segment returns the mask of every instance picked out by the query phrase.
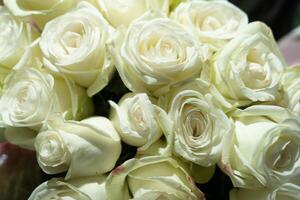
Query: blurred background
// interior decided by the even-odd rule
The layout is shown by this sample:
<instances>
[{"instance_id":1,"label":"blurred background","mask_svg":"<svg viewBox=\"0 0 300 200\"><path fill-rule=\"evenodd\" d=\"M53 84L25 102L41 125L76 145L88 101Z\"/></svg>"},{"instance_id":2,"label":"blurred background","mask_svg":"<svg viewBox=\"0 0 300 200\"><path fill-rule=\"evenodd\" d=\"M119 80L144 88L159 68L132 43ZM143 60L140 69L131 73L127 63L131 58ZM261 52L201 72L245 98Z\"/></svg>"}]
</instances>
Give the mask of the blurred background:
<instances>
[{"instance_id":1,"label":"blurred background","mask_svg":"<svg viewBox=\"0 0 300 200\"><path fill-rule=\"evenodd\" d=\"M229 1L236 5L244 11L249 15L249 21L255 21L259 20L264 22L272 28L274 35L277 40L289 32L294 28L300 25L300 0L274 0L270 1L266 0L231 0Z\"/></svg>"},{"instance_id":2,"label":"blurred background","mask_svg":"<svg viewBox=\"0 0 300 200\"><path fill-rule=\"evenodd\" d=\"M249 15L250 21L262 21L272 28L275 37L279 42L280 47L289 64L300 63L300 28L295 34L295 32L286 36L287 34L300 25L300 0L275 0L271 1L263 0L229 0L239 7ZM50 178L41 172L36 161L34 152L27 151L6 143L0 143L0 199L5 200L20 200L27 199L33 189L40 183ZM232 186L229 179L218 170L212 180L209 183L199 186L206 194L206 198L209 200L228 200L228 193ZM114 91L107 91L104 89L103 94L105 97ZM100 96L95 97L97 101L106 100ZM127 159L126 155L122 157Z\"/></svg>"}]
</instances>

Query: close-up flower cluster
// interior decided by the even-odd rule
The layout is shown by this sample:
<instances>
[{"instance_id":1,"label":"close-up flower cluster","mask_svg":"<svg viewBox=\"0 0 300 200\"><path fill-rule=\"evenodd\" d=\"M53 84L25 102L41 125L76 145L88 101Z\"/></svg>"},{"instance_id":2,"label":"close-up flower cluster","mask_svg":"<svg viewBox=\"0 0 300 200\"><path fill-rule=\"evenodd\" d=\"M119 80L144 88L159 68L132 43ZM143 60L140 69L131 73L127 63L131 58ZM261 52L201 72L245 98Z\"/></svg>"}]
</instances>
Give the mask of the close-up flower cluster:
<instances>
[{"instance_id":1,"label":"close-up flower cluster","mask_svg":"<svg viewBox=\"0 0 300 200\"><path fill-rule=\"evenodd\" d=\"M36 162L47 178L31 194L28 200L68 199L73 200L156 200L160 199L177 200L193 200L216 199L207 187L211 187L217 194L225 189L207 185L217 175L227 180L228 190L222 199L239 200L300 200L300 65L288 66L269 27L263 22L249 20L247 14L239 8L226 0L157 0L4 0L0 10L0 127L4 140L13 145L35 152Z\"/></svg>"}]
</instances>

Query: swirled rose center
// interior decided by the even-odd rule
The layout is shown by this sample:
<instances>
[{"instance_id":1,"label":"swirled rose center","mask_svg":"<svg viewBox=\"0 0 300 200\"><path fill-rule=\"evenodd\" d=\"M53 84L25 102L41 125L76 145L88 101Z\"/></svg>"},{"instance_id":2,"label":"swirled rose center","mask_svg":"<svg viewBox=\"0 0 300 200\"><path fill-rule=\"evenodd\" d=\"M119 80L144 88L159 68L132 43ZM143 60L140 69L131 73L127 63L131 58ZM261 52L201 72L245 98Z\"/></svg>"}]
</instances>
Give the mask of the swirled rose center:
<instances>
[{"instance_id":1,"label":"swirled rose center","mask_svg":"<svg viewBox=\"0 0 300 200\"><path fill-rule=\"evenodd\" d=\"M299 145L297 145L294 141L288 140L281 138L280 138L274 143L272 144L268 150L267 155L268 156L267 165L272 169L278 171L282 171L288 169L293 166L293 165L297 160L299 157Z\"/></svg>"},{"instance_id":2,"label":"swirled rose center","mask_svg":"<svg viewBox=\"0 0 300 200\"><path fill-rule=\"evenodd\" d=\"M17 83L13 89L14 91L15 89L15 97L13 109L14 115L17 118L23 119L30 115L35 112L36 106L36 102L38 101L39 95L38 95L36 90L40 91L40 88L35 88L35 87L32 83L28 83L20 82L18 85Z\"/></svg>"},{"instance_id":3,"label":"swirled rose center","mask_svg":"<svg viewBox=\"0 0 300 200\"><path fill-rule=\"evenodd\" d=\"M249 63L248 67L249 73L252 76L260 80L263 80L265 78L266 74L264 68L260 65L256 63Z\"/></svg>"},{"instance_id":4,"label":"swirled rose center","mask_svg":"<svg viewBox=\"0 0 300 200\"><path fill-rule=\"evenodd\" d=\"M208 16L203 19L202 24L201 22L197 22L198 26L202 28L200 29L203 31L211 31L219 29L222 25L220 21L216 18L212 16Z\"/></svg>"},{"instance_id":5,"label":"swirled rose center","mask_svg":"<svg viewBox=\"0 0 300 200\"><path fill-rule=\"evenodd\" d=\"M267 56L266 53L258 51L258 50L254 48L249 51L249 52L247 56L247 64L245 70L242 74L242 78L246 86L252 89L257 89L264 88L271 84L271 77L269 77L270 73L269 64L266 59Z\"/></svg>"},{"instance_id":6,"label":"swirled rose center","mask_svg":"<svg viewBox=\"0 0 300 200\"><path fill-rule=\"evenodd\" d=\"M173 62L178 63L182 62L185 57L180 44L176 41L172 40L172 37L168 34L162 35L154 33L148 38L147 38L141 41L140 48L141 55L151 61L159 63L160 62Z\"/></svg>"},{"instance_id":7,"label":"swirled rose center","mask_svg":"<svg viewBox=\"0 0 300 200\"><path fill-rule=\"evenodd\" d=\"M213 8L208 6L207 6L203 8L196 7L196 8L189 11L190 18L195 27L197 27L200 31L207 32L222 30L227 31L229 32L237 29L239 25L239 21L230 15L234 15L234 13L227 13L224 15L221 10L224 10L216 5ZM216 9L220 10L220 12L216 12ZM230 16L229 17L227 16L226 15L226 14Z\"/></svg>"},{"instance_id":8,"label":"swirled rose center","mask_svg":"<svg viewBox=\"0 0 300 200\"><path fill-rule=\"evenodd\" d=\"M191 20L195 27L196 27L201 31L213 31L218 29L222 27L223 25L223 23L217 15L217 13L212 13L210 9L208 8L205 10L203 10L198 7L197 8L190 10L190 11L189 15ZM201 12L198 11L201 10Z\"/></svg>"},{"instance_id":9,"label":"swirled rose center","mask_svg":"<svg viewBox=\"0 0 300 200\"><path fill-rule=\"evenodd\" d=\"M80 23L71 23L73 24L69 24L66 28L67 31L64 32L60 40L61 47L63 48L65 54L72 54L74 51L75 50L81 46L83 38L85 34L85 30L82 24Z\"/></svg>"},{"instance_id":10,"label":"swirled rose center","mask_svg":"<svg viewBox=\"0 0 300 200\"><path fill-rule=\"evenodd\" d=\"M25 87L22 87L17 95L17 99L20 105L21 104L22 104L26 102L28 98L28 92L29 88L24 86Z\"/></svg>"},{"instance_id":11,"label":"swirled rose center","mask_svg":"<svg viewBox=\"0 0 300 200\"><path fill-rule=\"evenodd\" d=\"M183 117L184 122L184 126L186 130L191 136L196 138L202 136L202 134L206 132L209 127L209 121L208 116L205 111L207 109L201 109L201 106L197 106L189 104L186 104L183 109L182 117Z\"/></svg>"},{"instance_id":12,"label":"swirled rose center","mask_svg":"<svg viewBox=\"0 0 300 200\"><path fill-rule=\"evenodd\" d=\"M59 137L56 133L52 133L54 134L49 134L42 140L40 142L38 147L39 151L39 155L40 157L44 162L55 163L62 159L63 156L65 152L64 149L64 147Z\"/></svg>"},{"instance_id":13,"label":"swirled rose center","mask_svg":"<svg viewBox=\"0 0 300 200\"><path fill-rule=\"evenodd\" d=\"M185 123L189 128L191 130L192 134L194 137L198 137L205 131L206 127L206 120L203 114L199 111L191 114L186 118L186 122Z\"/></svg>"},{"instance_id":14,"label":"swirled rose center","mask_svg":"<svg viewBox=\"0 0 300 200\"><path fill-rule=\"evenodd\" d=\"M146 120L144 114L143 108L138 104L135 104L131 109L129 112L130 114L130 119L132 120L132 124L134 125L136 130L140 132L143 132L147 130L147 125Z\"/></svg>"}]
</instances>

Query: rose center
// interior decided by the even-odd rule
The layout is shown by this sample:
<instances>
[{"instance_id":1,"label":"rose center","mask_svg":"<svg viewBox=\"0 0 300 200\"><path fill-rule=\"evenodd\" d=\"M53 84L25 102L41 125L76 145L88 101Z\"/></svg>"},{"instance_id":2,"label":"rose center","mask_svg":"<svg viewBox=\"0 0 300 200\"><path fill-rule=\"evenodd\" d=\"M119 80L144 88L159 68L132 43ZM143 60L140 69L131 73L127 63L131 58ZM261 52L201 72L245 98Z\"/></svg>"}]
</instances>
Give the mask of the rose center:
<instances>
[{"instance_id":1,"label":"rose center","mask_svg":"<svg viewBox=\"0 0 300 200\"><path fill-rule=\"evenodd\" d=\"M36 90L34 87L31 83L27 83L21 82L15 86L16 87L11 90L15 91L15 103L13 107L13 112L15 116L15 117L20 118L18 117L23 118L27 116L32 114L35 110L36 108L36 104L38 97L38 93L37 95Z\"/></svg>"},{"instance_id":2,"label":"rose center","mask_svg":"<svg viewBox=\"0 0 300 200\"><path fill-rule=\"evenodd\" d=\"M22 104L26 102L28 98L28 89L29 91L28 87L22 87L17 95L17 99L20 105L21 104Z\"/></svg>"},{"instance_id":3,"label":"rose center","mask_svg":"<svg viewBox=\"0 0 300 200\"><path fill-rule=\"evenodd\" d=\"M270 156L269 158L268 166L273 169L279 171L281 171L286 169L293 165L296 160L298 159L299 155L298 151L299 149L298 145L294 142L289 140L288 141L283 139L284 138L279 138L270 148L267 155Z\"/></svg>"},{"instance_id":4,"label":"rose center","mask_svg":"<svg viewBox=\"0 0 300 200\"><path fill-rule=\"evenodd\" d=\"M130 117L133 122L134 125L137 131L144 132L146 129L147 131L147 125L145 121L144 112L140 105L137 105L133 106L130 112Z\"/></svg>"},{"instance_id":5,"label":"rose center","mask_svg":"<svg viewBox=\"0 0 300 200\"><path fill-rule=\"evenodd\" d=\"M180 46L178 45L167 36L163 37L154 35L149 39L141 43L141 45L140 52L147 58L151 61L158 62L180 62L180 51L179 53Z\"/></svg>"},{"instance_id":6,"label":"rose center","mask_svg":"<svg viewBox=\"0 0 300 200\"><path fill-rule=\"evenodd\" d=\"M65 32L64 33L60 41L61 44L66 54L72 54L76 49L80 47L82 43L83 37L85 34L84 28L82 24L78 23L74 23L69 26L67 31Z\"/></svg>"},{"instance_id":7,"label":"rose center","mask_svg":"<svg viewBox=\"0 0 300 200\"><path fill-rule=\"evenodd\" d=\"M200 25L197 26L201 27L201 30L204 31L211 31L219 29L222 25L218 19L212 16L209 16L204 18L202 24L201 22L196 22ZM201 23L201 25L199 24Z\"/></svg>"},{"instance_id":8,"label":"rose center","mask_svg":"<svg viewBox=\"0 0 300 200\"><path fill-rule=\"evenodd\" d=\"M62 154L64 151L62 145L60 141L59 136L55 135L57 134L55 133L50 135L48 135L43 139L39 145L39 155L42 160L46 160L47 162L54 163L58 161L62 158L63 155Z\"/></svg>"},{"instance_id":9,"label":"rose center","mask_svg":"<svg viewBox=\"0 0 300 200\"><path fill-rule=\"evenodd\" d=\"M247 56L247 64L244 70L241 75L245 85L250 88L253 89L258 89L266 87L271 84L271 78L270 80L269 74L270 72L268 63L265 60L266 54L262 52L260 52L254 48L250 50Z\"/></svg>"},{"instance_id":10,"label":"rose center","mask_svg":"<svg viewBox=\"0 0 300 200\"><path fill-rule=\"evenodd\" d=\"M206 131L208 123L207 116L200 110L196 108L197 109L194 109L189 106L187 106L188 108L185 118L185 127L188 131L194 137L198 137L200 136Z\"/></svg>"}]
</instances>

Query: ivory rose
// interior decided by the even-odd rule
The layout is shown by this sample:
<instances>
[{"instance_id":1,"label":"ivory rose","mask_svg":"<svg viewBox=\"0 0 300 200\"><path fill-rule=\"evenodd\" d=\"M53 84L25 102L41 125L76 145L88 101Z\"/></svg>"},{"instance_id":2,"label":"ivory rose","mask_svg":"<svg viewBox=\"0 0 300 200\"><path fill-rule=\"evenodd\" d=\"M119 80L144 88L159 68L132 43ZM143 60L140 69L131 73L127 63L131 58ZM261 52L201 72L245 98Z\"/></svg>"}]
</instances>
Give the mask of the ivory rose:
<instances>
[{"instance_id":1,"label":"ivory rose","mask_svg":"<svg viewBox=\"0 0 300 200\"><path fill-rule=\"evenodd\" d=\"M44 57L43 61L45 66L55 72L63 73L69 78L81 86L87 88L87 95L92 96L98 92L108 84L114 70L114 67L108 52L106 46L113 36L114 32L113 28L108 23L97 9L93 5L86 2L80 2L75 9L56 18L47 23L41 35L40 46Z\"/></svg>"},{"instance_id":2,"label":"ivory rose","mask_svg":"<svg viewBox=\"0 0 300 200\"><path fill-rule=\"evenodd\" d=\"M121 148L120 137L109 120L103 117L94 117L85 119L79 122L75 121L64 121L58 117L49 119L46 130L39 133L35 140L35 147L37 154L37 161L45 173L52 174L61 173L67 171L66 178L67 180L73 178L92 176L103 174L111 170L114 166L121 153Z\"/></svg>"},{"instance_id":3,"label":"ivory rose","mask_svg":"<svg viewBox=\"0 0 300 200\"><path fill-rule=\"evenodd\" d=\"M180 4L174 11L170 17L181 24L188 30L192 33L202 42L206 44L210 47L211 51L215 51L219 49L225 45L229 41L238 35L239 31L248 23L248 18L246 14L241 10L237 7L227 1L211 1L196 0L192 1L188 1Z\"/></svg>"},{"instance_id":4,"label":"ivory rose","mask_svg":"<svg viewBox=\"0 0 300 200\"><path fill-rule=\"evenodd\" d=\"M231 130L231 123L222 109L224 99L219 98L217 97L222 97L214 87L214 86L200 79L197 79L179 87L173 89L165 95L160 97L159 102L167 111L170 118L173 123L173 128L172 133L174 136L174 151L186 160L202 166L208 167L217 163L221 157L223 137L226 137Z\"/></svg>"},{"instance_id":5,"label":"ivory rose","mask_svg":"<svg viewBox=\"0 0 300 200\"><path fill-rule=\"evenodd\" d=\"M36 134L51 114L56 112L61 113L66 117L64 118L78 119L85 118L93 113L93 104L90 98L88 98L83 88L78 87L62 77L54 77L46 72L31 68L25 68L11 72L4 82L3 94L0 98L0 126L6 128L5 134L7 139L14 144L24 145L27 147L32 147L33 140Z\"/></svg>"},{"instance_id":6,"label":"ivory rose","mask_svg":"<svg viewBox=\"0 0 300 200\"><path fill-rule=\"evenodd\" d=\"M124 142L130 145L140 147L141 150L145 150L162 136L162 131L160 127L158 115L164 111L157 106L153 104L148 96L144 93L136 94L132 93L128 93L121 98L118 104L110 101L110 105L112 106L112 110L110 118L115 126L121 137Z\"/></svg>"},{"instance_id":7,"label":"ivory rose","mask_svg":"<svg viewBox=\"0 0 300 200\"><path fill-rule=\"evenodd\" d=\"M233 105L238 107L248 105L254 102L273 102L279 97L279 84L282 73L286 67L285 62L273 37L271 30L264 24L260 22L253 22L242 29L237 36L226 45L215 57L215 62L213 62L211 77L211 81L216 85L219 90Z\"/></svg>"},{"instance_id":8,"label":"ivory rose","mask_svg":"<svg viewBox=\"0 0 300 200\"><path fill-rule=\"evenodd\" d=\"M125 85L132 91L136 93L144 92L151 95L158 96L169 90L170 86L182 81L193 78L199 77L202 66L202 55L206 52L202 52L199 44L195 38L190 34L179 24L165 17L162 13L156 12L148 12L139 18L130 25L127 30L120 31L111 46L111 49L116 67Z\"/></svg>"},{"instance_id":9,"label":"ivory rose","mask_svg":"<svg viewBox=\"0 0 300 200\"><path fill-rule=\"evenodd\" d=\"M300 174L300 124L299 119L288 110L282 107L266 105L257 105L249 107L244 110L239 110L233 113L232 117L235 123L235 129L232 133L231 137L225 139L221 166L225 173L229 175L235 187L239 187L251 189L269 187L276 187L289 181Z\"/></svg>"}]
</instances>

